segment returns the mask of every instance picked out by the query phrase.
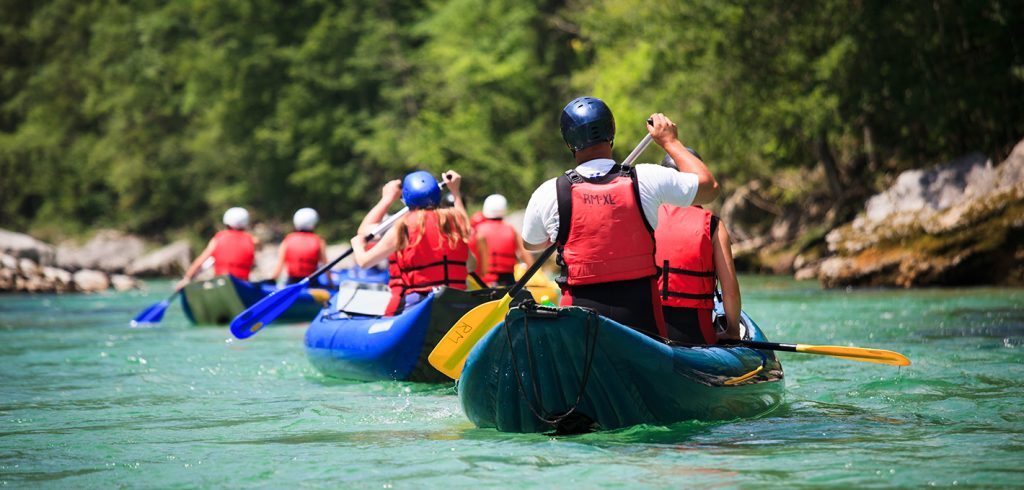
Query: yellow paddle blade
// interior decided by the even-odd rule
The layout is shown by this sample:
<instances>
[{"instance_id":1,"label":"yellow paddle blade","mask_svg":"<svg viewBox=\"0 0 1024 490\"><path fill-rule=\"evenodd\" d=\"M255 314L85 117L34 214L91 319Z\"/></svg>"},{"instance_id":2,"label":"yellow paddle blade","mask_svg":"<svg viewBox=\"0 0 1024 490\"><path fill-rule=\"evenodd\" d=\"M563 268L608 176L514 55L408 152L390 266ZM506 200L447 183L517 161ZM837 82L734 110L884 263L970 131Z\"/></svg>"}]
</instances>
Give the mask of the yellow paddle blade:
<instances>
[{"instance_id":1,"label":"yellow paddle blade","mask_svg":"<svg viewBox=\"0 0 1024 490\"><path fill-rule=\"evenodd\" d=\"M462 316L446 334L429 355L428 360L431 365L439 371L453 379L458 379L468 355L477 342L491 329L503 320L508 311L512 298L507 294L500 299L485 303L477 306Z\"/></svg>"},{"instance_id":2,"label":"yellow paddle blade","mask_svg":"<svg viewBox=\"0 0 1024 490\"><path fill-rule=\"evenodd\" d=\"M308 291L309 295L317 302L321 303L325 303L329 301L331 296L330 292L328 290L316 288L309 288Z\"/></svg>"},{"instance_id":3,"label":"yellow paddle blade","mask_svg":"<svg viewBox=\"0 0 1024 490\"><path fill-rule=\"evenodd\" d=\"M836 346L820 346L797 344L796 351L808 353L838 357L851 360L884 364L902 366L910 365L911 361L906 357L896 352L886 350L865 348Z\"/></svg>"}]
</instances>

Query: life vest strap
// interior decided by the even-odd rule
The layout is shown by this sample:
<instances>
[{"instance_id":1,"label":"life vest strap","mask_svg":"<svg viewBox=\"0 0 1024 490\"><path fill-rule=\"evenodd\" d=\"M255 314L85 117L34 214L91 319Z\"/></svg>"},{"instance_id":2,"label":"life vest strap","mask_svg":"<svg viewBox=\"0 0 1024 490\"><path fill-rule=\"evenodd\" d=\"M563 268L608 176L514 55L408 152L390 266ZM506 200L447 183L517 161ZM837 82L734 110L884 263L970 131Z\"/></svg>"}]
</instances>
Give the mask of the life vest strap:
<instances>
[{"instance_id":1,"label":"life vest strap","mask_svg":"<svg viewBox=\"0 0 1024 490\"><path fill-rule=\"evenodd\" d=\"M667 278L667 274L678 274L691 276L704 277L714 277L715 273L714 271L700 271L685 269L666 267L668 266L662 268L664 276Z\"/></svg>"},{"instance_id":2,"label":"life vest strap","mask_svg":"<svg viewBox=\"0 0 1024 490\"><path fill-rule=\"evenodd\" d=\"M468 262L462 261L455 261L443 260L418 266L408 267L404 267L400 268L400 272L410 272L424 269L432 267L442 266L446 266L451 265L457 265L466 266Z\"/></svg>"}]
</instances>

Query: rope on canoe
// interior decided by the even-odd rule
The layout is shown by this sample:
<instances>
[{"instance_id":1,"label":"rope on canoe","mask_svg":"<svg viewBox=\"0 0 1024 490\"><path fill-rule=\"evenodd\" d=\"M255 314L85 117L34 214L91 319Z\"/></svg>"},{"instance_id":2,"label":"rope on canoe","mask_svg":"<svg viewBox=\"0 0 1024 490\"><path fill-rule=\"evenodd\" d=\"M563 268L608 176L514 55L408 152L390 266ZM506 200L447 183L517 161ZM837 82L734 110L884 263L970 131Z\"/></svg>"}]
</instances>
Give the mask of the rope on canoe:
<instances>
[{"instance_id":1,"label":"rope on canoe","mask_svg":"<svg viewBox=\"0 0 1024 490\"><path fill-rule=\"evenodd\" d=\"M512 366L520 395L536 418L555 428L574 413L582 401L589 378L596 349L597 334L600 323L596 312L588 311L585 327L584 346L584 364L579 383L579 389L574 404L565 412L558 415L551 414L543 405L543 401L538 388L538 378L534 364L528 325L528 314L523 314L523 340L526 347L526 357L530 376L532 381L533 400L528 397L519 371L509 325L508 318L510 312L506 314L503 327L506 337Z\"/></svg>"}]
</instances>

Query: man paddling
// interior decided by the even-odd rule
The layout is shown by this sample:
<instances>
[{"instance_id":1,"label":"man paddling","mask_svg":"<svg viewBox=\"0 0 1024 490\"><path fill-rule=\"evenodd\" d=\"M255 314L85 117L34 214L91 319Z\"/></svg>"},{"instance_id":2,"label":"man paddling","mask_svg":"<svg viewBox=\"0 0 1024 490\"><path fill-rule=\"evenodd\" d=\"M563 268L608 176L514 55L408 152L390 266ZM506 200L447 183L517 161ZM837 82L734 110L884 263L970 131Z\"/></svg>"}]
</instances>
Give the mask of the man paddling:
<instances>
[{"instance_id":1,"label":"man paddling","mask_svg":"<svg viewBox=\"0 0 1024 490\"><path fill-rule=\"evenodd\" d=\"M655 233L657 247L656 262L660 268L659 291L669 339L690 344L716 344L718 338L738 340L741 305L740 289L734 266L729 233L720 219L709 211L698 206L682 207L666 204L659 208L659 226ZM725 332L717 333L712 321L716 280L721 284L722 297L726 328ZM661 164L666 167L677 170L675 161L667 154ZM700 158L696 152L687 148L695 157Z\"/></svg>"},{"instance_id":2,"label":"man paddling","mask_svg":"<svg viewBox=\"0 0 1024 490\"><path fill-rule=\"evenodd\" d=\"M655 263L654 231L658 224L658 208L665 203L682 207L709 202L719 195L718 184L704 163L689 153L678 139L676 125L662 113L652 114L647 128L652 137L679 165L678 171L655 165L638 165L630 169L620 166L611 157L616 124L611 111L602 100L591 97L580 97L567 104L561 114L561 133L578 166L557 178L545 182L533 193L525 213L522 235L528 249L541 249L552 243L559 244L559 258L563 266L563 304L593 308L603 315L643 332L665 338L667 334L657 293L657 270Z\"/></svg>"},{"instance_id":3,"label":"man paddling","mask_svg":"<svg viewBox=\"0 0 1024 490\"><path fill-rule=\"evenodd\" d=\"M482 219L473 225L475 239L470 242L476 246L475 254L479 257L477 271L482 277L485 283L490 286L510 286L515 283L514 270L517 263L521 260L528 267L533 264L533 258L526 250L519 235L512 226L504 221L507 210L507 200L502 194L492 194L486 198L483 204Z\"/></svg>"},{"instance_id":4,"label":"man paddling","mask_svg":"<svg viewBox=\"0 0 1024 490\"><path fill-rule=\"evenodd\" d=\"M209 242L206 248L192 263L182 279L176 284L176 289L181 289L191 280L208 258L213 257L214 261L214 271L216 275L228 274L243 280L248 280L254 262L255 238L245 231L249 226L250 218L246 208L232 207L225 212L222 220L227 229L218 232Z\"/></svg>"},{"instance_id":5,"label":"man paddling","mask_svg":"<svg viewBox=\"0 0 1024 490\"><path fill-rule=\"evenodd\" d=\"M271 275L271 279L276 281L285 267L288 277L288 284L296 283L316 271L320 264L326 262L326 245L323 239L313 232L319 220L318 214L314 209L306 207L298 210L293 216L294 232L288 234L282 242L279 249L278 260Z\"/></svg>"}]
</instances>

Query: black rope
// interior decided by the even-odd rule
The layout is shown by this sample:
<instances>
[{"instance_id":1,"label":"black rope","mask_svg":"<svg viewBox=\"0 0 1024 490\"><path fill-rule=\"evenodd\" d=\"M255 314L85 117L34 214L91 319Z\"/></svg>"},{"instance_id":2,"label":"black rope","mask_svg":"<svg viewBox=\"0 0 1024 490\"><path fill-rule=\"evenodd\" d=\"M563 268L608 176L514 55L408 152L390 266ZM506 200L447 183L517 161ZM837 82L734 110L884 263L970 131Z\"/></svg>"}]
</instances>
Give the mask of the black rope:
<instances>
[{"instance_id":1,"label":"black rope","mask_svg":"<svg viewBox=\"0 0 1024 490\"><path fill-rule=\"evenodd\" d=\"M529 375L533 381L533 401L528 397L520 375L511 336L507 312L504 327L512 366L520 395L536 418L551 426L556 427L576 411L583 399L589 379L596 350L597 335L599 328L599 319L595 311L588 310L584 341L585 346L583 370L579 384L580 384L576 399L570 409L561 415L553 416L544 408L538 385L536 369L534 365L528 326L528 314L523 315L523 329Z\"/></svg>"}]
</instances>

